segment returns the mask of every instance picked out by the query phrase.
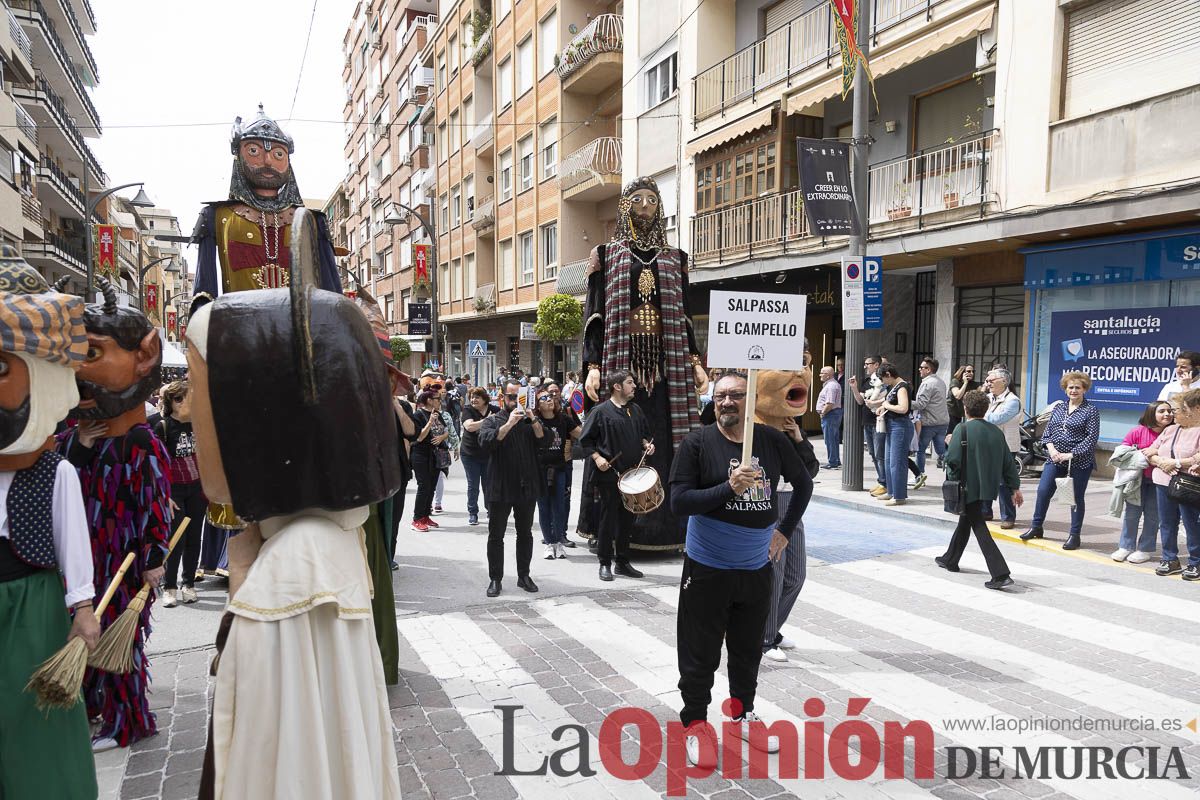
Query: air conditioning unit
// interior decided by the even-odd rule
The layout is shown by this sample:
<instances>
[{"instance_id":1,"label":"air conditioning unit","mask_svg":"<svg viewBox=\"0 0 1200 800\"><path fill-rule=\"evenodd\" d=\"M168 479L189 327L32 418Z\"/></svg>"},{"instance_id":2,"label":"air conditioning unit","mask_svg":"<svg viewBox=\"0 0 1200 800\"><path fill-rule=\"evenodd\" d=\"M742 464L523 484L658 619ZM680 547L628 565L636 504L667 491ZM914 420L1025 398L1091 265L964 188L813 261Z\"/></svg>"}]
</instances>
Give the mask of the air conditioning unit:
<instances>
[{"instance_id":1,"label":"air conditioning unit","mask_svg":"<svg viewBox=\"0 0 1200 800\"><path fill-rule=\"evenodd\" d=\"M404 166L411 166L413 160L411 152L400 159L400 164Z\"/></svg>"},{"instance_id":2,"label":"air conditioning unit","mask_svg":"<svg viewBox=\"0 0 1200 800\"><path fill-rule=\"evenodd\" d=\"M377 205L383 202L384 198L381 192L377 189L370 193L372 206Z\"/></svg>"},{"instance_id":3,"label":"air conditioning unit","mask_svg":"<svg viewBox=\"0 0 1200 800\"><path fill-rule=\"evenodd\" d=\"M382 34L376 34L371 40L370 44L372 48L377 49L382 49Z\"/></svg>"},{"instance_id":4,"label":"air conditioning unit","mask_svg":"<svg viewBox=\"0 0 1200 800\"><path fill-rule=\"evenodd\" d=\"M384 94L384 87L382 83L376 90L375 96L378 98L382 98Z\"/></svg>"},{"instance_id":5,"label":"air conditioning unit","mask_svg":"<svg viewBox=\"0 0 1200 800\"><path fill-rule=\"evenodd\" d=\"M371 271L372 277L377 279L383 275L383 271L382 266L377 264L372 267Z\"/></svg>"}]
</instances>

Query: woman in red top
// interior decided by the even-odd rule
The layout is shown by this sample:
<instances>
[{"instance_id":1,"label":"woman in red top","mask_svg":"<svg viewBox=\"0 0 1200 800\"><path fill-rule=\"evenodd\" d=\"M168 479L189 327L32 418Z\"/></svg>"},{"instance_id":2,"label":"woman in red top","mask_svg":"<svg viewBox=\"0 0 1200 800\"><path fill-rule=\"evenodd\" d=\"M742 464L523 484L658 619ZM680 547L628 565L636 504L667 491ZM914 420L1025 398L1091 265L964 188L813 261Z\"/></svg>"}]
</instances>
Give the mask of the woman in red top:
<instances>
[{"instance_id":1,"label":"woman in red top","mask_svg":"<svg viewBox=\"0 0 1200 800\"><path fill-rule=\"evenodd\" d=\"M1140 492L1141 504L1125 503L1123 520L1118 549L1110 555L1115 562L1127 560L1131 563L1143 563L1150 560L1155 552L1159 526L1156 487L1152 480L1153 467L1149 467L1143 471ZM1122 443L1142 450L1144 454L1166 427L1174 423L1174 412L1169 402L1157 401L1147 406L1137 426L1129 431ZM1142 533L1138 535L1139 520L1142 524Z\"/></svg>"}]
</instances>

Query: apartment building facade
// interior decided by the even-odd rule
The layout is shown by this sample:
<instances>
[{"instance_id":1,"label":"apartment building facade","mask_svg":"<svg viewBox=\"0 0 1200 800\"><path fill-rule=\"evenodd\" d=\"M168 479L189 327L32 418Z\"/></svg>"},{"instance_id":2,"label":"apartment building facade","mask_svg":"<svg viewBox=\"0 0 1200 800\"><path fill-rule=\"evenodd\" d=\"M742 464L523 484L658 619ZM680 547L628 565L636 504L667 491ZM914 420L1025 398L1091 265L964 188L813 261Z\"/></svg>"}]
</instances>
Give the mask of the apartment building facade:
<instances>
[{"instance_id":1,"label":"apartment building facade","mask_svg":"<svg viewBox=\"0 0 1200 800\"><path fill-rule=\"evenodd\" d=\"M430 96L432 73L421 64L421 54L436 23L436 3L432 0L377 0L356 5L344 40L346 101L344 115L348 172L344 183L325 204L336 245L349 252L341 259L346 288L365 287L379 302L393 335L409 338L415 354L403 368L419 371L428 342L426 337L410 337L407 328L407 306L414 298L413 245L431 242L419 219L429 220L431 212L423 186L430 163L430 141L417 117Z\"/></svg>"},{"instance_id":2,"label":"apartment building facade","mask_svg":"<svg viewBox=\"0 0 1200 800\"><path fill-rule=\"evenodd\" d=\"M579 367L579 343L540 342L532 332L539 301L560 292L582 297L585 289L584 267L590 248L606 240L613 230L622 171L620 129L623 34L618 5L570 0L443 1L435 33L424 51L424 64L434 72L433 96L424 113L435 143L427 183L437 229L439 335L443 335L443 368L454 373L472 373L480 383L490 381L500 367L557 375ZM471 341L481 343L477 358L467 351Z\"/></svg>"},{"instance_id":3,"label":"apartment building facade","mask_svg":"<svg viewBox=\"0 0 1200 800\"><path fill-rule=\"evenodd\" d=\"M865 332L869 349L885 353L911 377L925 354L939 357L945 378L961 362L983 368L998 360L1013 369L1027 407L1042 407L1060 395L1049 373L1050 330L1058 312L1104 308L1187 307L1200 305L1200 264L1185 260L1188 244L1200 245L1196 216L1200 149L1187 133L1200 110L1198 73L1169 67L1193 61L1200 50L1200 7L1156 0L873 0L869 37L875 91L870 118L868 254L882 256L886 302L883 330ZM797 189L796 137L849 138L852 98L842 101L836 36L827 0L739 0L723 3L637 1L625 7L626 35L639 49L625 63L626 107L640 110L625 124L625 178L678 166L679 241L691 257L691 280L698 287L805 293L809 298L808 337L817 362L830 364L844 349L839 300L840 265L848 240L810 233ZM1133 409L1105 414L1103 438L1118 438L1137 416ZM663 56L674 58L675 84L660 90ZM697 331L704 335L706 308L697 306ZM679 136L664 130L677 120Z\"/></svg>"},{"instance_id":4,"label":"apartment building facade","mask_svg":"<svg viewBox=\"0 0 1200 800\"><path fill-rule=\"evenodd\" d=\"M0 184L0 236L12 243L19 243L25 257L51 281L69 275L72 289L81 290L86 276L84 219L88 196L104 187L107 179L87 141L101 136L101 121L89 92L98 82L98 68L87 39L96 32L96 21L89 0L6 0L0 20L0 55L4 86L0 98L0 143Z\"/></svg>"}]
</instances>

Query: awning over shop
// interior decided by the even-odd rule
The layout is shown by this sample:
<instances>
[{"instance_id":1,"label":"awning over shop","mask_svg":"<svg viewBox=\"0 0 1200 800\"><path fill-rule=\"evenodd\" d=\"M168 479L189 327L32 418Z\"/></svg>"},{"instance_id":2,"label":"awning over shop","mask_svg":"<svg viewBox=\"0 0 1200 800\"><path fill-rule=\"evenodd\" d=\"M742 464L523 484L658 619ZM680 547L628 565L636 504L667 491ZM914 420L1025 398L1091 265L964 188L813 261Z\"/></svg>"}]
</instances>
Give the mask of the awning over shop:
<instances>
[{"instance_id":1,"label":"awning over shop","mask_svg":"<svg viewBox=\"0 0 1200 800\"><path fill-rule=\"evenodd\" d=\"M722 144L732 141L756 130L771 124L775 103L725 125L698 139L688 143L685 150L686 157L690 158L700 153Z\"/></svg>"},{"instance_id":2,"label":"awning over shop","mask_svg":"<svg viewBox=\"0 0 1200 800\"><path fill-rule=\"evenodd\" d=\"M894 48L884 51L880 55L868 54L873 77L877 79L968 40L993 26L994 6L989 6L950 22L939 26ZM841 89L841 76L838 74L788 98L787 114L798 114L807 112L815 105L837 95Z\"/></svg>"},{"instance_id":3,"label":"awning over shop","mask_svg":"<svg viewBox=\"0 0 1200 800\"><path fill-rule=\"evenodd\" d=\"M557 293L572 295L581 295L586 293L587 285L586 270L589 260L585 259L569 263L560 268L557 278L556 289Z\"/></svg>"},{"instance_id":4,"label":"awning over shop","mask_svg":"<svg viewBox=\"0 0 1200 800\"><path fill-rule=\"evenodd\" d=\"M162 329L159 329L160 337L162 348L162 366L167 367L176 367L187 368L188 365L186 357L173 343L165 339L162 335Z\"/></svg>"}]
</instances>

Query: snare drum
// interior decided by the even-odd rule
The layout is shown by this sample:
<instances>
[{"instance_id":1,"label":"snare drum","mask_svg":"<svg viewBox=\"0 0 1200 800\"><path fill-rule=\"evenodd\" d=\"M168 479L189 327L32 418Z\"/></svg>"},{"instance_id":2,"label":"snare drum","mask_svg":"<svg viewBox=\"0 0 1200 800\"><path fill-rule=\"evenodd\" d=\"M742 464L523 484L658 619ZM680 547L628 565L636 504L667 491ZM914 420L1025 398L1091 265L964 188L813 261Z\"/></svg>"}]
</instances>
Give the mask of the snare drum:
<instances>
[{"instance_id":1,"label":"snare drum","mask_svg":"<svg viewBox=\"0 0 1200 800\"><path fill-rule=\"evenodd\" d=\"M618 487L624 507L634 514L648 514L657 509L663 502L665 495L658 473L652 467L640 466L625 473L619 478Z\"/></svg>"}]
</instances>

